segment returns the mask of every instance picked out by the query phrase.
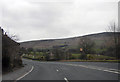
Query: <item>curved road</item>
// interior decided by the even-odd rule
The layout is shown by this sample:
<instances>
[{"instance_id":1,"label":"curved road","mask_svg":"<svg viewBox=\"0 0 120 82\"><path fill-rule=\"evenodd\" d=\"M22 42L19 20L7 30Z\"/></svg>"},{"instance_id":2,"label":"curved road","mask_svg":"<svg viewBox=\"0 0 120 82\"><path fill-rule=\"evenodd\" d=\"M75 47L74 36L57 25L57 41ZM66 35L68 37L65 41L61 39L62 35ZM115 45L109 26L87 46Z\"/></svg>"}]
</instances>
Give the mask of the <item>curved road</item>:
<instances>
[{"instance_id":1,"label":"curved road","mask_svg":"<svg viewBox=\"0 0 120 82\"><path fill-rule=\"evenodd\" d=\"M24 64L28 64L34 66L34 69L27 75L20 80L66 80L64 81L69 82L69 80L118 80L118 76L119 72L117 71L120 71L116 69L118 69L118 64L116 63L110 63L94 62L42 62L29 60L23 59L24 63Z\"/></svg>"}]
</instances>

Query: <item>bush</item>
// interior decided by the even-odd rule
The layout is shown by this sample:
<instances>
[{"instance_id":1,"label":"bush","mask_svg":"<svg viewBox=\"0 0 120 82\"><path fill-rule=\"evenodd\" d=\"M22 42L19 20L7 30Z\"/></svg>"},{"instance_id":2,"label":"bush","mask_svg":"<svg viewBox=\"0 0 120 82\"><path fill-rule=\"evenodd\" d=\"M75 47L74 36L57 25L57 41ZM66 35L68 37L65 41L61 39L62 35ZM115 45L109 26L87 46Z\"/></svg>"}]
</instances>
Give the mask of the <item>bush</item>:
<instances>
[{"instance_id":1,"label":"bush","mask_svg":"<svg viewBox=\"0 0 120 82\"><path fill-rule=\"evenodd\" d=\"M85 59L86 60L87 59L87 55L84 53L82 53L79 58L80 59Z\"/></svg>"}]
</instances>

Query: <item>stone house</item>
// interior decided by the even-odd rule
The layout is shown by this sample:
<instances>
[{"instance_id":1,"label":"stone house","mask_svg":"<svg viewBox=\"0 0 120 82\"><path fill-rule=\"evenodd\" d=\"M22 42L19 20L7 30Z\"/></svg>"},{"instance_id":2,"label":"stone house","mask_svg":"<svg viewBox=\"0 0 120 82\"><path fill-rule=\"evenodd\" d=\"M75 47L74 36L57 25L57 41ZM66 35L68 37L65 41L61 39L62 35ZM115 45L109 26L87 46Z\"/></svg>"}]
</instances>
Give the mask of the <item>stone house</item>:
<instances>
[{"instance_id":1,"label":"stone house","mask_svg":"<svg viewBox=\"0 0 120 82\"><path fill-rule=\"evenodd\" d=\"M13 69L14 67L18 67L22 65L22 57L21 59L22 54L20 52L20 44L16 42L9 37L5 34L4 33L2 29L2 67L3 71L9 71Z\"/></svg>"}]
</instances>

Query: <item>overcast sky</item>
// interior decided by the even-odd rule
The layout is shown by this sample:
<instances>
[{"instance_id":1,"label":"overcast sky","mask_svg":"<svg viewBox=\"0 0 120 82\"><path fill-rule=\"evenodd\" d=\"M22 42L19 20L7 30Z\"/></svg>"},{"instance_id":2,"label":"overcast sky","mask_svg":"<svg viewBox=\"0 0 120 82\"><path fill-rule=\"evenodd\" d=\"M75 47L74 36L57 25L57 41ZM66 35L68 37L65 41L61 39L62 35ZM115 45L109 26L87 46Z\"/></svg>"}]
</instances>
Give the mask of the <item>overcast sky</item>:
<instances>
[{"instance_id":1,"label":"overcast sky","mask_svg":"<svg viewBox=\"0 0 120 82\"><path fill-rule=\"evenodd\" d=\"M1 7L0 12L0 17L2 17L2 20L0 20L0 24L2 28L10 34L15 34L19 37L20 41L39 40L45 39L64 38L78 36L80 36L88 34L97 33L107 31L105 30L111 22L117 22L118 14L118 1L120 0L1 0L0 7Z\"/></svg>"}]
</instances>

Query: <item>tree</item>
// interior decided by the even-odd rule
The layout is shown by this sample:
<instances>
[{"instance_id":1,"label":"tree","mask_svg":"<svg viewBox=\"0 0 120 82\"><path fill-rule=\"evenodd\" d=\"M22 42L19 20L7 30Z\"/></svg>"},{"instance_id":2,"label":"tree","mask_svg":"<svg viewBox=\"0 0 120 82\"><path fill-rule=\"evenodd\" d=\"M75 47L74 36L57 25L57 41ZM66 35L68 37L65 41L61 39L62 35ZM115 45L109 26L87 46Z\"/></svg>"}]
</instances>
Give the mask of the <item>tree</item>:
<instances>
[{"instance_id":1,"label":"tree","mask_svg":"<svg viewBox=\"0 0 120 82\"><path fill-rule=\"evenodd\" d=\"M20 52L23 54L27 54L27 52L26 48L22 47L21 49L20 47Z\"/></svg>"},{"instance_id":2,"label":"tree","mask_svg":"<svg viewBox=\"0 0 120 82\"><path fill-rule=\"evenodd\" d=\"M60 48L55 48L57 49L53 49L53 53L56 60L60 60L65 58L64 51Z\"/></svg>"},{"instance_id":3,"label":"tree","mask_svg":"<svg viewBox=\"0 0 120 82\"><path fill-rule=\"evenodd\" d=\"M94 47L95 45L94 40L93 42L90 38L86 37L82 37L80 40L79 46L79 50L81 47L83 49L82 53L83 52L86 54L90 54L94 53Z\"/></svg>"},{"instance_id":4,"label":"tree","mask_svg":"<svg viewBox=\"0 0 120 82\"><path fill-rule=\"evenodd\" d=\"M94 53L94 47L95 45L94 40L93 42L90 38L86 37L82 37L80 40L79 44L79 48L81 53L81 56L78 58L83 59L87 59L87 54L91 54Z\"/></svg>"},{"instance_id":5,"label":"tree","mask_svg":"<svg viewBox=\"0 0 120 82\"><path fill-rule=\"evenodd\" d=\"M19 41L20 39L18 35L14 34L11 34L7 31L6 33L3 29L3 34L7 35L8 37L15 41Z\"/></svg>"},{"instance_id":6,"label":"tree","mask_svg":"<svg viewBox=\"0 0 120 82\"><path fill-rule=\"evenodd\" d=\"M112 39L108 41L111 41L113 44L112 48L114 49L114 53L117 59L120 59L120 55L119 57L120 51L119 52L120 48L120 27L119 27L114 23L116 22L112 23L108 26L108 30L111 34L110 33L111 38Z\"/></svg>"},{"instance_id":7,"label":"tree","mask_svg":"<svg viewBox=\"0 0 120 82\"><path fill-rule=\"evenodd\" d=\"M45 57L45 60L48 61L50 60L50 57L48 53L44 53Z\"/></svg>"},{"instance_id":8,"label":"tree","mask_svg":"<svg viewBox=\"0 0 120 82\"><path fill-rule=\"evenodd\" d=\"M27 48L28 52L32 52L33 50L33 48L28 48L28 50Z\"/></svg>"},{"instance_id":9,"label":"tree","mask_svg":"<svg viewBox=\"0 0 120 82\"><path fill-rule=\"evenodd\" d=\"M52 50L52 52L54 55L55 60L58 60L67 59L67 54L65 50L65 48L58 46L54 46ZM68 57L68 59L69 59L69 58Z\"/></svg>"}]
</instances>

